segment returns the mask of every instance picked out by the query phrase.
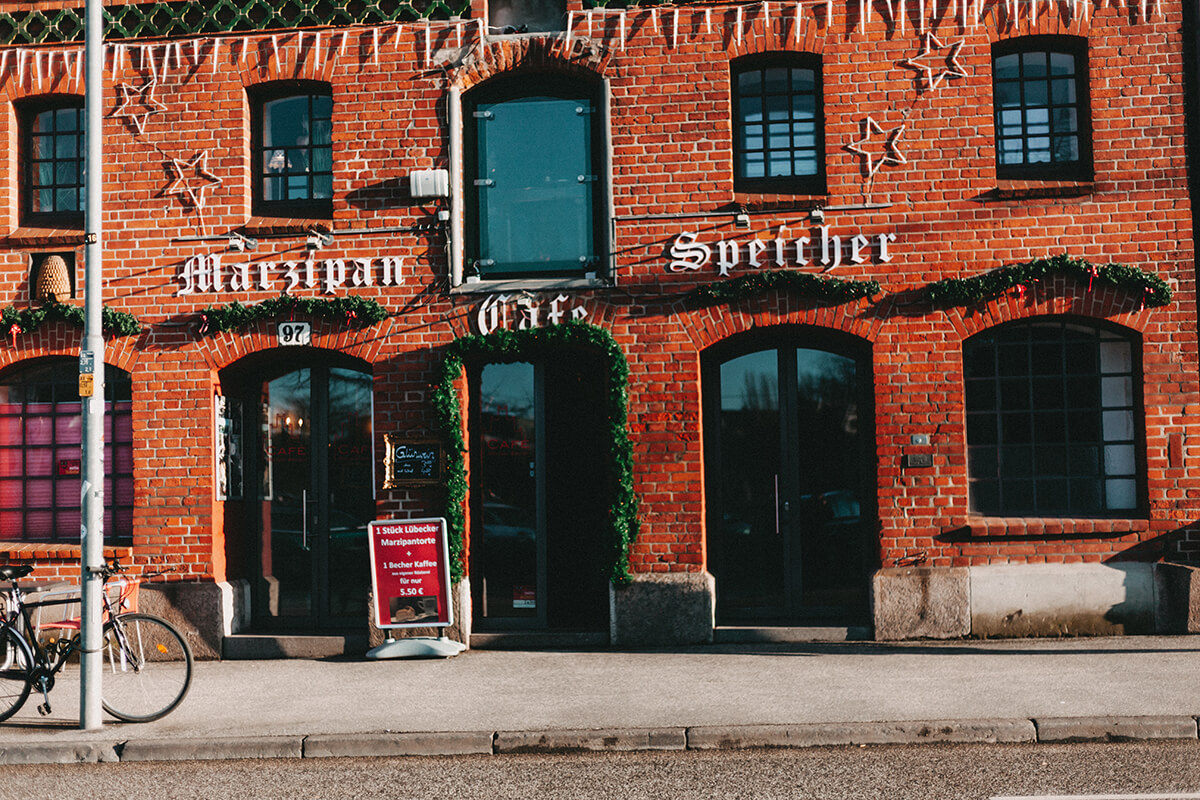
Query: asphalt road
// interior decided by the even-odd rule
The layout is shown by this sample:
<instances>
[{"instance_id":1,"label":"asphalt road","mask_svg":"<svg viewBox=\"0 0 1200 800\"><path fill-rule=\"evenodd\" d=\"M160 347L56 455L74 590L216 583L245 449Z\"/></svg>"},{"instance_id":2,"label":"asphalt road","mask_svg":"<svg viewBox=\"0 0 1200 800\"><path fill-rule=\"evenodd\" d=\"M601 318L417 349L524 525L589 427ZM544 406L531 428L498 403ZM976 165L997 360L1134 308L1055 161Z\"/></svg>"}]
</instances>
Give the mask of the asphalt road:
<instances>
[{"instance_id":1,"label":"asphalt road","mask_svg":"<svg viewBox=\"0 0 1200 800\"><path fill-rule=\"evenodd\" d=\"M1169 741L1158 743L879 746L715 752L627 753L367 759L305 759L27 766L0 767L0 800L44 798L150 797L157 798L280 798L286 800L360 798L459 798L539 800L598 798L810 798L814 800L988 800L995 797L1059 797L1071 795L1200 797L1200 742Z\"/></svg>"}]
</instances>

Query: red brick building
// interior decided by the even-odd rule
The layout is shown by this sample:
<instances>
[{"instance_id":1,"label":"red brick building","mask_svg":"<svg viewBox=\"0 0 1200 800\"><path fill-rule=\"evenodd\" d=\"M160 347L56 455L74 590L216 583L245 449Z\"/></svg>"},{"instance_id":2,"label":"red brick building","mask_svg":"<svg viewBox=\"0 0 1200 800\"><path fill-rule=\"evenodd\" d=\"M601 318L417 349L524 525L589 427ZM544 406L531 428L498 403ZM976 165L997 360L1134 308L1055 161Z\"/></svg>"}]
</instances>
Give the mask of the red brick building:
<instances>
[{"instance_id":1,"label":"red brick building","mask_svg":"<svg viewBox=\"0 0 1200 800\"><path fill-rule=\"evenodd\" d=\"M373 5L319 15L304 2L212 9L201 3L110 4L104 79L105 298L114 315L105 356L109 415L106 548L146 571L171 570L156 595L217 652L230 634L365 634L368 519L447 516L454 537L459 638L573 632L588 640L636 643L790 636L940 636L1168 630L1189 593L1192 539L1198 374L1193 229L1186 156L1184 41L1180 8L1158 2L895 0L590 8L516 3L489 9L481 0L459 8ZM81 333L47 297L78 306L83 301L83 91L81 5L4 3L0 60L4 340L0 353L0 548L9 560L35 560L40 578L78 575L78 363Z\"/></svg>"}]
</instances>

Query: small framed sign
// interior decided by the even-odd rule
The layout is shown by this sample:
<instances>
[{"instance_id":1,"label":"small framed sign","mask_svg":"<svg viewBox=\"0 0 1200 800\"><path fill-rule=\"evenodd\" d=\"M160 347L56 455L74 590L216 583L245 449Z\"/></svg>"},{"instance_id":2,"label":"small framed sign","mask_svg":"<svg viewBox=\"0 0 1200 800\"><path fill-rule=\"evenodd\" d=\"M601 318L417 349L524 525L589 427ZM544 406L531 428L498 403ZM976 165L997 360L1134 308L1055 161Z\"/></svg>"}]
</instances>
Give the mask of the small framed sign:
<instances>
[{"instance_id":1,"label":"small framed sign","mask_svg":"<svg viewBox=\"0 0 1200 800\"><path fill-rule=\"evenodd\" d=\"M444 479L444 452L440 441L431 439L408 439L395 434L385 434L385 471L383 488L387 489L413 485L441 484Z\"/></svg>"},{"instance_id":2,"label":"small framed sign","mask_svg":"<svg viewBox=\"0 0 1200 800\"><path fill-rule=\"evenodd\" d=\"M277 323L277 337L279 346L306 346L311 344L311 324L307 322L297 322L290 321Z\"/></svg>"}]
</instances>

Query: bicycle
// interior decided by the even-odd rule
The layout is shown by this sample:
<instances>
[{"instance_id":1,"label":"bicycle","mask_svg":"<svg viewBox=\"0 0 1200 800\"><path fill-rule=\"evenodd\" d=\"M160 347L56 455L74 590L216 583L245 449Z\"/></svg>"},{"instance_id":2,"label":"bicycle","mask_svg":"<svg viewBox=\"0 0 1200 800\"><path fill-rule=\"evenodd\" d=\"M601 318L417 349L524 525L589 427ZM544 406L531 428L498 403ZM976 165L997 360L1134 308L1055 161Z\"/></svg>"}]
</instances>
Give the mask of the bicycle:
<instances>
[{"instance_id":1,"label":"bicycle","mask_svg":"<svg viewBox=\"0 0 1200 800\"><path fill-rule=\"evenodd\" d=\"M101 696L103 710L117 719L129 722L148 722L165 716L180 704L190 688L194 656L185 638L167 621L149 614L124 610L135 583L126 583L115 603L109 598L108 585L111 578L123 572L117 559L96 571L103 578L103 614ZM10 581L11 587L0 610L0 722L17 713L35 689L41 692L44 702L37 707L42 716L51 713L49 694L60 671L83 646L80 619L68 619L41 626L41 630L54 629L75 633L42 643L37 636L30 610L79 602L78 598L27 602L17 580L34 571L30 565L0 567L0 581Z\"/></svg>"}]
</instances>

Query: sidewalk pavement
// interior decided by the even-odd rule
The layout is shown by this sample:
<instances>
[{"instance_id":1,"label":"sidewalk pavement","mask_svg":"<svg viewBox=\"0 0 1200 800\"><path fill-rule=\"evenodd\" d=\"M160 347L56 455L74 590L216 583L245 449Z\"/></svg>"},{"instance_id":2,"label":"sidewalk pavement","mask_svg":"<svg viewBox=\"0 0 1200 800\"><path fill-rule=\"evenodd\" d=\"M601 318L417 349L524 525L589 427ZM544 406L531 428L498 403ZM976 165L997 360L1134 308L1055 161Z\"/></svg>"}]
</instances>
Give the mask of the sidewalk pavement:
<instances>
[{"instance_id":1,"label":"sidewalk pavement","mask_svg":"<svg viewBox=\"0 0 1200 800\"><path fill-rule=\"evenodd\" d=\"M70 675L61 676L52 694L53 714L40 718L35 695L18 715L0 726L0 764L152 760L716 748L931 742L1025 742L1174 738L1196 740L1200 703L1200 637L1132 637L949 642L719 645L658 650L522 651L471 650L451 659L377 661L362 659L197 662L190 693L180 707L162 720L141 725L108 721L100 731L79 730L79 683Z\"/></svg>"}]
</instances>

